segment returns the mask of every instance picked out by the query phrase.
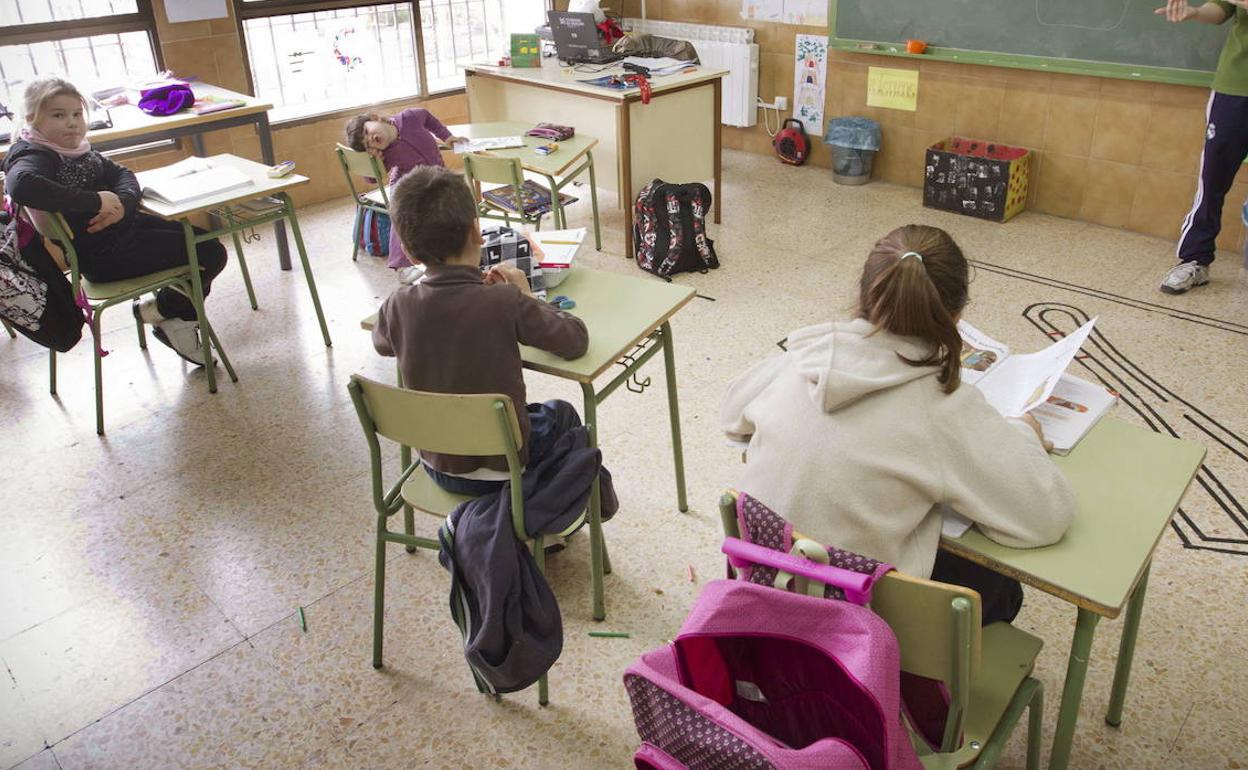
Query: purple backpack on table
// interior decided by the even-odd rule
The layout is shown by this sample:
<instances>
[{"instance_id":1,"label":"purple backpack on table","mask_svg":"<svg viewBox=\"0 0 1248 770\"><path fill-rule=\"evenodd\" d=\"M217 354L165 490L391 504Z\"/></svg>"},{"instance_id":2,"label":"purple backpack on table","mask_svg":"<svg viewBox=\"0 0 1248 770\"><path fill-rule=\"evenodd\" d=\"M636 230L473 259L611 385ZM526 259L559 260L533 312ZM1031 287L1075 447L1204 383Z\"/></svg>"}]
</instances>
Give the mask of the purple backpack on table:
<instances>
[{"instance_id":1,"label":"purple backpack on table","mask_svg":"<svg viewBox=\"0 0 1248 770\"><path fill-rule=\"evenodd\" d=\"M840 602L780 590L744 580L720 580L707 584L671 646L647 653L625 671L624 678L642 745L634 757L638 770L916 770L922 767L901 718L899 646L888 624L865 606L879 570L864 574L810 561L729 537L723 546L734 566L758 565L811 579L840 590L847 598Z\"/></svg>"}]
</instances>

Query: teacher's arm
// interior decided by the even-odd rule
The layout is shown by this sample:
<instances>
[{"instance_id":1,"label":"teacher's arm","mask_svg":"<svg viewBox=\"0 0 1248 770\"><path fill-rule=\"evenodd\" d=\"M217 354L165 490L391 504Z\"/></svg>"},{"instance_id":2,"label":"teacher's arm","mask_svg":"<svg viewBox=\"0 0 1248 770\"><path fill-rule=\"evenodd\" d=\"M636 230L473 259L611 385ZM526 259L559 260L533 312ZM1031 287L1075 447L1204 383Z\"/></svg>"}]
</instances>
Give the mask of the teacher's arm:
<instances>
[{"instance_id":1,"label":"teacher's arm","mask_svg":"<svg viewBox=\"0 0 1248 770\"><path fill-rule=\"evenodd\" d=\"M1181 22L1194 20L1199 22L1211 24L1221 24L1233 15L1235 6L1248 8L1248 0L1222 0L1218 2L1207 2L1199 6L1189 5L1188 0L1167 0L1165 6L1155 9L1155 14L1164 16L1169 22Z\"/></svg>"}]
</instances>

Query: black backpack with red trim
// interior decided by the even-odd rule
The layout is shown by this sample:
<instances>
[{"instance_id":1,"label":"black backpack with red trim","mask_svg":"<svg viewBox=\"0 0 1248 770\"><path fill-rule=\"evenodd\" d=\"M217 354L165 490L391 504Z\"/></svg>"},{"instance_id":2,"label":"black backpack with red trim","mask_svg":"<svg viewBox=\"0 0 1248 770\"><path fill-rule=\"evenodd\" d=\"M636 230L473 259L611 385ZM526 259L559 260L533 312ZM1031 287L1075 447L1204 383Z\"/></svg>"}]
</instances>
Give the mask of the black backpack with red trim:
<instances>
[{"instance_id":1,"label":"black backpack with red trim","mask_svg":"<svg viewBox=\"0 0 1248 770\"><path fill-rule=\"evenodd\" d=\"M635 260L642 269L669 280L672 274L693 271L704 272L720 267L711 239L706 234L705 216L712 203L711 191L702 183L670 184L656 178L641 190L634 204L633 228Z\"/></svg>"}]
</instances>

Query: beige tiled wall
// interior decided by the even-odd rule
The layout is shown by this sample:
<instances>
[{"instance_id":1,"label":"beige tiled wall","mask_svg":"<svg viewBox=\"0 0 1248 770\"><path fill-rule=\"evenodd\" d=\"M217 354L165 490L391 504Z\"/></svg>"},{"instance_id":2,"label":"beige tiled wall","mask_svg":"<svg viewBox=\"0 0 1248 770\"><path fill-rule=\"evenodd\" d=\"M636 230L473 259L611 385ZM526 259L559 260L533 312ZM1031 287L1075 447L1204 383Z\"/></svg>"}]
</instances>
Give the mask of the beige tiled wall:
<instances>
[{"instance_id":1,"label":"beige tiled wall","mask_svg":"<svg viewBox=\"0 0 1248 770\"><path fill-rule=\"evenodd\" d=\"M156 0L155 7L160 44L165 66L180 76L194 76L205 82L244 92L248 90L240 35L233 16L223 19L170 24L165 16L163 0ZM276 160L290 159L297 163L297 172L310 178L310 183L291 192L296 204L305 205L349 194L333 150L341 135L345 118L335 117L272 130ZM261 161L259 140L253 127L245 126L205 134L205 148L209 154L227 152ZM425 106L447 124L467 121L467 103L462 93L428 100L386 106L386 112L397 112L409 106ZM127 158L126 165L138 170L164 165L190 153L188 141L183 148ZM232 3L226 3L232 15Z\"/></svg>"},{"instance_id":2,"label":"beige tiled wall","mask_svg":"<svg viewBox=\"0 0 1248 770\"><path fill-rule=\"evenodd\" d=\"M833 51L828 66L827 116L864 115L881 121L884 145L876 160L876 177L917 187L921 181L924 147L954 133L1029 147L1036 152L1028 206L1037 210L1173 239L1192 202L1204 132L1205 89L929 61L899 59ZM766 102L781 94L792 100L795 34L826 34L826 29L741 20L737 0L646 0L647 16L652 19L753 27L760 47L760 96ZM866 76L869 65L920 70L919 103L915 113L865 106ZM1241 245L1240 205L1248 196L1248 177L1241 175L1228 195L1219 247L1233 249ZM769 138L761 123L752 129L724 128L724 146L769 154ZM628 16L640 16L640 0L616 0L604 3ZM819 138L810 162L827 167L831 154Z\"/></svg>"}]
</instances>

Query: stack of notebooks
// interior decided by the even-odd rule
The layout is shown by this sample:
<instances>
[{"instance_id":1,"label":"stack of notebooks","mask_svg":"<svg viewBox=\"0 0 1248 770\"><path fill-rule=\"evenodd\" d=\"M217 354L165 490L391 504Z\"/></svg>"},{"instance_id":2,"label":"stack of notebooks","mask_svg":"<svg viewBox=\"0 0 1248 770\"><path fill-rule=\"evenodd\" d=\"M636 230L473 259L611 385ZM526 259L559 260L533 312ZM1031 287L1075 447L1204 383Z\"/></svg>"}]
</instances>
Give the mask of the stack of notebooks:
<instances>
[{"instance_id":1,"label":"stack of notebooks","mask_svg":"<svg viewBox=\"0 0 1248 770\"><path fill-rule=\"evenodd\" d=\"M513 186L507 186L483 191L482 196L485 200L498 207L513 212L522 211L527 216L546 214L552 210L551 191L532 180L526 180L520 189L523 206L517 205ZM560 204L565 207L577 201L575 197L560 192Z\"/></svg>"}]
</instances>

